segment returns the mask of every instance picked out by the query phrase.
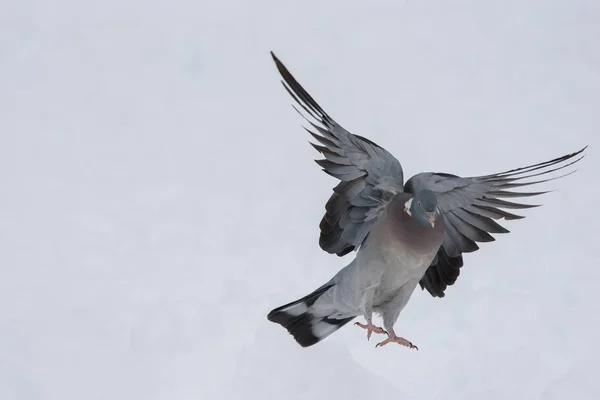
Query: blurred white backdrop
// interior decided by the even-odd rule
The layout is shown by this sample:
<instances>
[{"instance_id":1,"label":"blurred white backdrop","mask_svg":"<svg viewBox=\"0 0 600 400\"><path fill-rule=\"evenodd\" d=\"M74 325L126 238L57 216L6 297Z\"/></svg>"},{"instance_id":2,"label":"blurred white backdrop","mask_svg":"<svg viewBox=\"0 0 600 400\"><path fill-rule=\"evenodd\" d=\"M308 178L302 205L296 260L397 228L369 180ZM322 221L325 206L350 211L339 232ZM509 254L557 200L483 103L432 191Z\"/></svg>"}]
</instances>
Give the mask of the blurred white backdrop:
<instances>
[{"instance_id":1,"label":"blurred white backdrop","mask_svg":"<svg viewBox=\"0 0 600 400\"><path fill-rule=\"evenodd\" d=\"M591 0L481 2L471 0L284 2L272 1L91 1L7 2L0 4L0 394L2 400L139 399L363 399L382 396L407 399L600 399L600 385L596 377L600 330L597 289L600 284L598 241L600 85L600 4ZM376 350L362 330L348 326L312 348L302 349L281 327L266 320L268 310L312 291L348 262L318 249L318 224L335 181L311 161L317 157L269 56L272 49L320 104L345 127L384 146L402 162L407 178L420 171L441 171L463 175L491 173L551 158L591 145L576 174L543 187L559 190L542 197L543 207L526 211L527 219L504 224L512 232L466 256L461 276L441 300L417 290L398 321L396 330L419 346L419 353L396 345ZM437 144L432 153L425 138Z\"/></svg>"}]
</instances>

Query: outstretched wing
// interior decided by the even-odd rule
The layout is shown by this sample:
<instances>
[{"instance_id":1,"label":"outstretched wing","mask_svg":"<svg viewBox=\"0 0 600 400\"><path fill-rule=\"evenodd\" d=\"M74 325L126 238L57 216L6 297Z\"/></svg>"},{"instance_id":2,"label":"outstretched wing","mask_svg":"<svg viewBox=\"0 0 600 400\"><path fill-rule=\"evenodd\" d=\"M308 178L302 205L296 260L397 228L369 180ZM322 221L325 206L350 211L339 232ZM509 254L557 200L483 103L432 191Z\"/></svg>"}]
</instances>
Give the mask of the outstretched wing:
<instances>
[{"instance_id":1,"label":"outstretched wing","mask_svg":"<svg viewBox=\"0 0 600 400\"><path fill-rule=\"evenodd\" d=\"M327 252L342 256L359 247L367 236L383 205L397 193L403 191L403 172L400 162L384 149L368 139L350 133L327 114L303 88L275 55L270 52L283 79L282 83L292 97L312 119L310 120L294 107L308 122L314 130L306 129L320 144L310 144L326 158L316 161L326 173L340 180L339 184L333 188L333 192L326 205L326 211L320 223L320 247Z\"/></svg>"},{"instance_id":2,"label":"outstretched wing","mask_svg":"<svg viewBox=\"0 0 600 400\"><path fill-rule=\"evenodd\" d=\"M444 173L421 173L412 177L405 183L404 191L414 193L422 189L429 189L436 193L440 210L444 216L446 231L443 243L438 252L436 257L420 282L421 289L426 289L433 297L443 297L447 286L454 284L460 273L463 262L462 254L478 250L477 242L489 242L495 240L490 233L508 233L509 231L494 221L501 219L509 220L525 218L507 211L505 209L526 209L540 206L512 202L503 199L530 197L543 194L548 192L515 192L508 189L527 186L560 178L569 174L540 180L528 181L522 180L546 175L572 165L585 156L581 154L587 147L581 150L549 161L490 175L464 178Z\"/></svg>"}]
</instances>

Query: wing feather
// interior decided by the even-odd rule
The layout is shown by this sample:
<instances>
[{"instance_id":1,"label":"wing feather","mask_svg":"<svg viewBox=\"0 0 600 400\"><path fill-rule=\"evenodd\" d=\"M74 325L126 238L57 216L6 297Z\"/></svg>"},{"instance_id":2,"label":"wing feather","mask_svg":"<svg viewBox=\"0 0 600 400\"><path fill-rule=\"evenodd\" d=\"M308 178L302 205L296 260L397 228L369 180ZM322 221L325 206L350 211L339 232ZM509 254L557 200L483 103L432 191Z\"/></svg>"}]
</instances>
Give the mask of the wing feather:
<instances>
[{"instance_id":1,"label":"wing feather","mask_svg":"<svg viewBox=\"0 0 600 400\"><path fill-rule=\"evenodd\" d=\"M494 241L493 233L509 233L507 229L495 221L503 219L508 220L522 219L524 217L505 210L523 210L541 206L506 200L534 197L548 193L550 191L522 192L510 191L509 189L525 187L558 179L571 174L575 171L558 176L538 180L524 181L528 179L547 175L573 165L584 157L587 146L579 151L539 163L506 171L499 173L465 178L445 173L421 173L412 177L405 183L404 191L411 193L424 189L432 190L438 196L438 207L443 214L446 225L445 238L436 258L432 263L420 283L421 287L435 297L443 297L448 286L454 284L459 275L463 263L461 254L475 251L479 248L477 243Z\"/></svg>"},{"instance_id":2,"label":"wing feather","mask_svg":"<svg viewBox=\"0 0 600 400\"><path fill-rule=\"evenodd\" d=\"M298 106L293 108L308 122L309 127L304 127L319 144L310 143L325 159L315 160L326 173L340 180L326 204L325 213L320 223L320 234L319 243L321 248L330 253L342 256L359 247L368 235L372 226L383 207L395 194L403 191L403 172L400 162L383 148L370 140L347 131L329 115L325 111L300 84L278 58L271 52L275 64L283 79L282 84Z\"/></svg>"}]
</instances>

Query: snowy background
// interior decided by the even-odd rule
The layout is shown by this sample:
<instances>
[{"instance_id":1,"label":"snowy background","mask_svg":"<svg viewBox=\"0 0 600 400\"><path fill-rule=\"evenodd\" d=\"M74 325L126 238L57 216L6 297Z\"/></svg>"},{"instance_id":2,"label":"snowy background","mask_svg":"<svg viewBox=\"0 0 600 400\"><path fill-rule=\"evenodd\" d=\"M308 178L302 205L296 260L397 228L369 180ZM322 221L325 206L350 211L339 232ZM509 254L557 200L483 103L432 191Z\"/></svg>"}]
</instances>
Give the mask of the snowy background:
<instances>
[{"instance_id":1,"label":"snowy background","mask_svg":"<svg viewBox=\"0 0 600 400\"><path fill-rule=\"evenodd\" d=\"M0 3L0 400L267 399L600 399L600 384L597 377L600 332L598 239L600 90L600 6L597 0L529 1L432 0L406 1L168 1L112 0L103 2L7 0ZM406 177L429 170L468 175L492 173L556 157L591 145L576 174L542 187L558 190L539 199L545 206L525 211L527 219L504 224L512 232L466 256L462 276L442 300L418 290L397 323L397 331L420 347L418 352L395 345L376 350L363 331L350 325L310 349L301 349L281 327L266 320L267 311L315 289L349 261L322 252L317 245L318 225L335 180L319 170L314 151L269 56L272 49L323 107L352 132L366 136L390 150L403 164Z\"/></svg>"}]
</instances>

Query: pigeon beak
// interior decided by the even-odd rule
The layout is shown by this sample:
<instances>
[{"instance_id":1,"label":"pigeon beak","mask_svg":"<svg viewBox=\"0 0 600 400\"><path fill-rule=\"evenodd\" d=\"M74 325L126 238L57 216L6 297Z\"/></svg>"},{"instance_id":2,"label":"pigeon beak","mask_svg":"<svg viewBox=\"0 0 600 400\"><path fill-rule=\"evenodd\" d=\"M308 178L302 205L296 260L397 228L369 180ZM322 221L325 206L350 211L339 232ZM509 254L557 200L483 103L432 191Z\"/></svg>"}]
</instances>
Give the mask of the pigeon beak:
<instances>
[{"instance_id":1,"label":"pigeon beak","mask_svg":"<svg viewBox=\"0 0 600 400\"><path fill-rule=\"evenodd\" d=\"M435 213L433 212L426 212L426 215L427 219L433 229L435 226Z\"/></svg>"}]
</instances>

